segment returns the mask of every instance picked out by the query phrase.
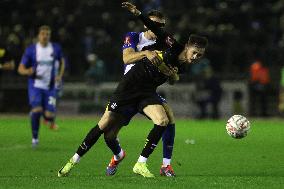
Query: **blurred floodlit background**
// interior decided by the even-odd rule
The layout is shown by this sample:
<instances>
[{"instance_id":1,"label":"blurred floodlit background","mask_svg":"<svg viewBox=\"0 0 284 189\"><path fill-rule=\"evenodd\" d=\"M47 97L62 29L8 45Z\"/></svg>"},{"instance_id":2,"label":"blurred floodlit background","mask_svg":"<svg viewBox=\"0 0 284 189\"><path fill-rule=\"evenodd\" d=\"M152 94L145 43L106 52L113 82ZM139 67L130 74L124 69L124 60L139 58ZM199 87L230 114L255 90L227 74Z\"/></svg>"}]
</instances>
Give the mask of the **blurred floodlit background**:
<instances>
[{"instance_id":1,"label":"blurred floodlit background","mask_svg":"<svg viewBox=\"0 0 284 189\"><path fill-rule=\"evenodd\" d=\"M224 117L239 113L254 116L281 116L281 91L284 84L284 72L282 68L284 64L284 23L284 0L253 0L249 1L241 0L180 0L176 1L166 0L132 0L140 9L146 12L152 9L158 9L164 12L167 18L166 30L173 34L181 42L185 42L190 33L200 33L207 36L209 40L209 46L205 56L198 64L191 66L188 72L182 78L180 83L175 86L164 85L159 90L166 98L173 107L176 115L195 118L217 118ZM37 0L0 0L0 44L10 51L15 62L15 71L0 71L0 113L27 113L29 110L27 92L27 78L18 75L16 70L25 48L36 40L39 25L48 24L52 29L52 40L61 44L66 62L66 73L64 77L64 84L58 106L58 114L67 114L97 113L102 112L116 84L123 75L122 50L123 38L127 31L143 31L143 25L127 12L120 7L120 1L92 0L53 0L49 1Z\"/></svg>"}]
</instances>

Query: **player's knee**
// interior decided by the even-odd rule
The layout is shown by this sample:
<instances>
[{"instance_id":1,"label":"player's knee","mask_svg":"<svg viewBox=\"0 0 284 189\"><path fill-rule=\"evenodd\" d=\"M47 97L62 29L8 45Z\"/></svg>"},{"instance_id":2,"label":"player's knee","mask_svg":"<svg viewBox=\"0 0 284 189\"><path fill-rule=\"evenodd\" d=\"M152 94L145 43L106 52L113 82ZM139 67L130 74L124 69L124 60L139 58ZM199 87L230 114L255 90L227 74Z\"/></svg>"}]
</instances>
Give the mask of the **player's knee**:
<instances>
[{"instance_id":1,"label":"player's knee","mask_svg":"<svg viewBox=\"0 0 284 189\"><path fill-rule=\"evenodd\" d=\"M39 113L43 111L42 107L36 107L32 108L31 112L38 113L39 111Z\"/></svg>"},{"instance_id":2,"label":"player's knee","mask_svg":"<svg viewBox=\"0 0 284 189\"><path fill-rule=\"evenodd\" d=\"M162 126L167 126L169 122L169 120L167 116L166 115L158 117L156 121L155 120L155 124Z\"/></svg>"},{"instance_id":3,"label":"player's knee","mask_svg":"<svg viewBox=\"0 0 284 189\"><path fill-rule=\"evenodd\" d=\"M163 105L167 114L169 120L169 124L171 124L175 123L174 113L173 112L172 108L165 103Z\"/></svg>"},{"instance_id":4,"label":"player's knee","mask_svg":"<svg viewBox=\"0 0 284 189\"><path fill-rule=\"evenodd\" d=\"M167 124L171 124L175 123L175 119L173 114L168 114L169 123Z\"/></svg>"},{"instance_id":5,"label":"player's knee","mask_svg":"<svg viewBox=\"0 0 284 189\"><path fill-rule=\"evenodd\" d=\"M121 117L116 115L111 112L105 112L104 114L98 123L100 129L102 130L106 130L113 126L114 124L118 125L116 124L123 124L121 123L122 121Z\"/></svg>"},{"instance_id":6,"label":"player's knee","mask_svg":"<svg viewBox=\"0 0 284 189\"><path fill-rule=\"evenodd\" d=\"M102 130L104 130L106 128L110 121L109 117L105 117L103 116L98 123L99 128Z\"/></svg>"}]
</instances>

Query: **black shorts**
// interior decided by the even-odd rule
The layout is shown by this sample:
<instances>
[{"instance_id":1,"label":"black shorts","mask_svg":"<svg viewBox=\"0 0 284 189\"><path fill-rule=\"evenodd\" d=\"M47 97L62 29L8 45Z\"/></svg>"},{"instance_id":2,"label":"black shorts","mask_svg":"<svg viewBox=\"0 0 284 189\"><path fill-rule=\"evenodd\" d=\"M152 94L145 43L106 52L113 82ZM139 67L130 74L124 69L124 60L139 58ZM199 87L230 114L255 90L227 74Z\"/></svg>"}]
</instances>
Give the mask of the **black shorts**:
<instances>
[{"instance_id":1,"label":"black shorts","mask_svg":"<svg viewBox=\"0 0 284 189\"><path fill-rule=\"evenodd\" d=\"M144 116L143 110L146 106L151 105L163 105L161 104L165 103L165 99L156 93L152 93L154 94L144 94L138 97L131 99L126 100L128 101L117 99L115 97L111 99L111 100L107 106L107 110L118 113L124 116L125 118L125 120L124 125L128 125L133 116L139 112L143 114Z\"/></svg>"}]
</instances>

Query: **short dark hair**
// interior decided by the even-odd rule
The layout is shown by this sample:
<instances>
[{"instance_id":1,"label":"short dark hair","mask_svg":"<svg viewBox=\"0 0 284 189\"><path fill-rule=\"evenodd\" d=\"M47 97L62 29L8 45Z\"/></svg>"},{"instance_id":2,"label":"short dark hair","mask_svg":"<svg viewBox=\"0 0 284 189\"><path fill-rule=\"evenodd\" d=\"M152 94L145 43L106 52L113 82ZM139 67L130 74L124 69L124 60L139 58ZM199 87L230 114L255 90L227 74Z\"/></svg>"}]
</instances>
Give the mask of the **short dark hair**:
<instances>
[{"instance_id":1,"label":"short dark hair","mask_svg":"<svg viewBox=\"0 0 284 189\"><path fill-rule=\"evenodd\" d=\"M195 34L191 34L187 43L188 46L194 46L200 48L206 48L208 44L208 41L206 37Z\"/></svg>"},{"instance_id":2,"label":"short dark hair","mask_svg":"<svg viewBox=\"0 0 284 189\"><path fill-rule=\"evenodd\" d=\"M51 33L51 29L50 26L46 25L43 25L39 27L38 32L42 31L43 30L49 30Z\"/></svg>"},{"instance_id":3,"label":"short dark hair","mask_svg":"<svg viewBox=\"0 0 284 189\"><path fill-rule=\"evenodd\" d=\"M152 16L157 17L160 19L165 19L165 16L161 11L157 10L151 10L147 13L148 17Z\"/></svg>"}]
</instances>

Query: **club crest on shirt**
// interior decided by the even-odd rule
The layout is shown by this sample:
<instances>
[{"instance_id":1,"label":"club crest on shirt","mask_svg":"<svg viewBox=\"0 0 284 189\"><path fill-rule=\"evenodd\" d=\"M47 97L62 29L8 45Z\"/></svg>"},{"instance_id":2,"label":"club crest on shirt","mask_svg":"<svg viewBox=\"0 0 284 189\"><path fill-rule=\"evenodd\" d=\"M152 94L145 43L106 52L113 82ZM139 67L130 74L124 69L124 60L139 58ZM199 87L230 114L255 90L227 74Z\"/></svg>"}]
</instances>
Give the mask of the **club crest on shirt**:
<instances>
[{"instance_id":1,"label":"club crest on shirt","mask_svg":"<svg viewBox=\"0 0 284 189\"><path fill-rule=\"evenodd\" d=\"M124 45L129 46L131 45L131 39L129 36L125 37L124 44Z\"/></svg>"}]
</instances>

